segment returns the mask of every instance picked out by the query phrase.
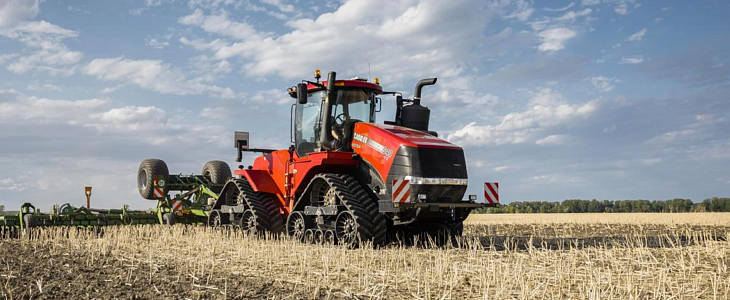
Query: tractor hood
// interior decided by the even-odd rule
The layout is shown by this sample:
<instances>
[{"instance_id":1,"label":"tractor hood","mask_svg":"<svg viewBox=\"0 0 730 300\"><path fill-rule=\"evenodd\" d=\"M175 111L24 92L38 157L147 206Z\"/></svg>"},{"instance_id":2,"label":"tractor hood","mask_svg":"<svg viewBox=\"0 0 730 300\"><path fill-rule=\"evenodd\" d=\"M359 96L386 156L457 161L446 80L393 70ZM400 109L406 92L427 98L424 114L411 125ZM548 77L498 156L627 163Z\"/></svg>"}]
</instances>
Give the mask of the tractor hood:
<instances>
[{"instance_id":1,"label":"tractor hood","mask_svg":"<svg viewBox=\"0 0 730 300\"><path fill-rule=\"evenodd\" d=\"M364 161L377 171L382 181L387 184L395 177L412 176L426 178L456 178L463 179L467 178L464 153L462 148L447 141L424 132L400 126L359 122L355 124L351 146L354 152L360 155Z\"/></svg>"}]
</instances>

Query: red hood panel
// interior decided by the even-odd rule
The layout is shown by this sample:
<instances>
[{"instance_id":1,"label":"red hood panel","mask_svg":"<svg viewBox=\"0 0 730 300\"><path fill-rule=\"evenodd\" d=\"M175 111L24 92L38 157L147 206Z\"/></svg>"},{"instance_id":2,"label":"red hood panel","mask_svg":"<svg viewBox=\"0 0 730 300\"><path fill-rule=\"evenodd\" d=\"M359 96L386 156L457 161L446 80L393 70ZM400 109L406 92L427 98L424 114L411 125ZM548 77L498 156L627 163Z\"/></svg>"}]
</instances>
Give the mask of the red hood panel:
<instances>
[{"instance_id":1,"label":"red hood panel","mask_svg":"<svg viewBox=\"0 0 730 300\"><path fill-rule=\"evenodd\" d=\"M402 146L432 148L439 148L460 149L462 148L447 141L423 132L403 127L390 125L359 122L355 124L353 140L351 144L353 151L361 156L364 160L375 168L384 181L387 177L395 155Z\"/></svg>"}]
</instances>

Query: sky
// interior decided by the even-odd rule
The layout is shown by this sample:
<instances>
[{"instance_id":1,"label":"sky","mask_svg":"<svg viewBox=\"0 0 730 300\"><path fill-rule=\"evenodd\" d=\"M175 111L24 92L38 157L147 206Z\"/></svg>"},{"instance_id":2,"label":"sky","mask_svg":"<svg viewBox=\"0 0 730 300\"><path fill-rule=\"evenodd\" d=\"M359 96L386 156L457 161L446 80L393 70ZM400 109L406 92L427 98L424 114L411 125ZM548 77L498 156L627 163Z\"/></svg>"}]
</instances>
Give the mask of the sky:
<instances>
[{"instance_id":1,"label":"sky","mask_svg":"<svg viewBox=\"0 0 730 300\"><path fill-rule=\"evenodd\" d=\"M165 159L172 173L197 174L207 160L221 159L236 167L233 130L250 131L253 148L288 148L292 100L285 89L304 79L313 80L313 70L336 71L339 78L380 78L384 90L401 91L409 98L418 79L438 76L438 84L424 89L422 103L431 109L431 130L465 148L469 177L469 194L482 194L483 181L499 182L501 202L537 200L558 201L566 199L650 199L688 198L698 201L715 196L730 196L730 21L730 1L652 1L630 0L519 1L361 0L337 1L278 0L133 0L78 1L0 0L0 204L12 210L29 200L44 211L53 204L84 204L83 186L93 185L92 206L102 208L122 207L149 208L156 202L141 199L136 189L136 172L141 160L151 157ZM394 119L394 99L386 95L377 122ZM251 164L253 154L244 154L244 164Z\"/></svg>"}]
</instances>

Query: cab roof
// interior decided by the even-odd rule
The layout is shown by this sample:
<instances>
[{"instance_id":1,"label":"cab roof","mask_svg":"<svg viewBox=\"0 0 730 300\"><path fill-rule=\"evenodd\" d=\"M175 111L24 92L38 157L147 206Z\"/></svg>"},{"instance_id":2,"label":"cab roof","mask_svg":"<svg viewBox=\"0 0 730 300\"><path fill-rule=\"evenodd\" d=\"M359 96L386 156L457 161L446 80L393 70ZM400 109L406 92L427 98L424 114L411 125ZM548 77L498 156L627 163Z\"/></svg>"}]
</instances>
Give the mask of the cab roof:
<instances>
[{"instance_id":1,"label":"cab roof","mask_svg":"<svg viewBox=\"0 0 730 300\"><path fill-rule=\"evenodd\" d=\"M335 80L335 87L355 87L364 88L368 89L373 90L378 94L382 93L382 88L380 85L363 80ZM317 91L323 89L321 87L313 84L308 84L307 88L308 92L312 92ZM327 81L322 81L321 84L325 86L327 85Z\"/></svg>"}]
</instances>

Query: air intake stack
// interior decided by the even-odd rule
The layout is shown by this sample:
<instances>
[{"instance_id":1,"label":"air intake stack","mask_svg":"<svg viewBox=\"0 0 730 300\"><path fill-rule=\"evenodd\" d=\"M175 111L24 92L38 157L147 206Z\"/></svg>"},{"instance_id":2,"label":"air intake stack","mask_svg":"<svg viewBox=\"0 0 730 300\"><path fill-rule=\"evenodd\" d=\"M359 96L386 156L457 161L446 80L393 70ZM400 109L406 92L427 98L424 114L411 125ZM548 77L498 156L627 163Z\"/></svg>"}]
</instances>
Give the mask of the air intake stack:
<instances>
[{"instance_id":1,"label":"air intake stack","mask_svg":"<svg viewBox=\"0 0 730 300\"><path fill-rule=\"evenodd\" d=\"M401 126L423 131L428 131L430 116L430 111L427 107L420 105L421 95L421 91L424 86L436 84L437 78L427 78L419 81L415 87L414 96L412 100L412 104L402 108L401 115Z\"/></svg>"}]
</instances>

